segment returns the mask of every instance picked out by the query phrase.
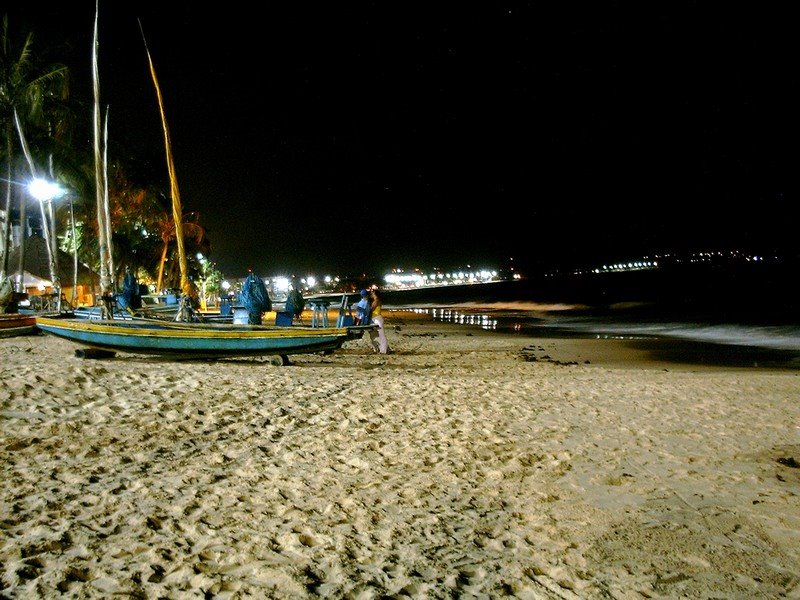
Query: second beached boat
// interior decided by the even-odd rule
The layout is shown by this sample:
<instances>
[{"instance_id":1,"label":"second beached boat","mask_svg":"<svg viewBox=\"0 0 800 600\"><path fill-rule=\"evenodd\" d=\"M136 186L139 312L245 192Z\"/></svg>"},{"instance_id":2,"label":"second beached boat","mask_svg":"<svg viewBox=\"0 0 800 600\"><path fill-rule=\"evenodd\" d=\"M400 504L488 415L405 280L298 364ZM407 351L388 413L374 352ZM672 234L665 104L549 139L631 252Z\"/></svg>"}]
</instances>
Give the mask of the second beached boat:
<instances>
[{"instance_id":1,"label":"second beached boat","mask_svg":"<svg viewBox=\"0 0 800 600\"><path fill-rule=\"evenodd\" d=\"M34 315L14 313L8 313L4 314L0 314L0 337L11 337L21 335L27 335L36 332L36 321Z\"/></svg>"}]
</instances>

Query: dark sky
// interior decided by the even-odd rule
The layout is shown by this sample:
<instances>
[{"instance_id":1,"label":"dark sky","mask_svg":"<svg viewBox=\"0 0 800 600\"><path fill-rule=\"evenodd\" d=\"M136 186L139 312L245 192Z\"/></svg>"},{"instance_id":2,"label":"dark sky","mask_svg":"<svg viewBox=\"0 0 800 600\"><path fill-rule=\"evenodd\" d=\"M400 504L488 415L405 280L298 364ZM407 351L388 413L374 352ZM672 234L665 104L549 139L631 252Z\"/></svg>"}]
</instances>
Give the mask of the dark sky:
<instances>
[{"instance_id":1,"label":"dark sky","mask_svg":"<svg viewBox=\"0 0 800 600\"><path fill-rule=\"evenodd\" d=\"M154 181L167 181L160 119L137 18L141 20L164 95L184 211L199 211L212 242L212 256L228 277L245 273L360 273L402 267L504 266L511 256L520 269L590 264L662 251L738 248L797 253L799 55L793 15L768 3L623 2L231 2L227 3L100 0L101 101L110 106L110 143L150 169ZM74 0L26 7L26 22L51 49L67 39L72 45L62 60L74 67L76 93L90 98L90 59L94 1Z\"/></svg>"}]
</instances>

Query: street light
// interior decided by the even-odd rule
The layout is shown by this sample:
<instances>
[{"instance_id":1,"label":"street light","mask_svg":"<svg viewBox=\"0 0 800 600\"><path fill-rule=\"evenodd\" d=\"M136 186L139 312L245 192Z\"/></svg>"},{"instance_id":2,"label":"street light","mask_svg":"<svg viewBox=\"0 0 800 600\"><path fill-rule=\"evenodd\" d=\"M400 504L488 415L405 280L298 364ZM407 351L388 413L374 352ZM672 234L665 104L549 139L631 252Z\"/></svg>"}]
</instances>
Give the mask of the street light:
<instances>
[{"instance_id":1,"label":"street light","mask_svg":"<svg viewBox=\"0 0 800 600\"><path fill-rule=\"evenodd\" d=\"M52 206L52 201L60 199L69 194L68 191L61 187L57 184L40 178L36 178L29 185L29 192L33 197L41 202L47 202L49 215L51 222L51 236L54 256L57 256L55 221ZM73 203L72 195L69 195L70 209L71 238L73 253L73 283L70 304L75 307L77 289L77 274L78 270L77 249L77 243ZM60 292L58 305L60 311Z\"/></svg>"},{"instance_id":2,"label":"street light","mask_svg":"<svg viewBox=\"0 0 800 600\"><path fill-rule=\"evenodd\" d=\"M43 225L42 229L44 234L48 255L49 266L53 292L56 298L56 311L61 313L61 286L59 277L57 272L55 244L53 239L55 235L55 225L53 215L52 200L60 198L66 194L66 190L54 183L41 178L35 178L28 184L28 190L31 196L40 202L40 206ZM44 206L47 202L48 209L46 214ZM49 213L50 220L48 225L47 213Z\"/></svg>"},{"instance_id":3,"label":"street light","mask_svg":"<svg viewBox=\"0 0 800 600\"><path fill-rule=\"evenodd\" d=\"M63 197L67 192L57 184L37 177L36 179L32 180L28 186L29 192L34 198L40 201L50 201Z\"/></svg>"}]
</instances>

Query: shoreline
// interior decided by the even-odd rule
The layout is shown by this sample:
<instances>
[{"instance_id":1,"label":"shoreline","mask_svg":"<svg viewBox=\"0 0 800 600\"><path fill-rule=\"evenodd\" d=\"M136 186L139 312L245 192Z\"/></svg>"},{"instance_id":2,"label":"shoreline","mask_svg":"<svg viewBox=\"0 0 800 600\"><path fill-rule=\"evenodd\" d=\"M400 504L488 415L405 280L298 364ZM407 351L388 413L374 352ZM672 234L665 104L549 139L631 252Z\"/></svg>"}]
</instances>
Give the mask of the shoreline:
<instances>
[{"instance_id":1,"label":"shoreline","mask_svg":"<svg viewBox=\"0 0 800 600\"><path fill-rule=\"evenodd\" d=\"M765 348L745 345L722 344L684 339L641 336L603 335L563 330L550 330L540 329L516 332L485 329L478 325L436 322L427 314L405 309L389 309L386 318L387 328L411 326L458 332L468 335L487 335L518 340L521 345L539 344L548 347L554 360L617 367L692 369L741 369L791 371L800 370L800 352Z\"/></svg>"},{"instance_id":2,"label":"shoreline","mask_svg":"<svg viewBox=\"0 0 800 600\"><path fill-rule=\"evenodd\" d=\"M176 361L121 354L110 360L78 359L71 342L44 335L0 339L0 585L4 597L137 597L293 598L394 596L424 599L464 596L599 600L610 597L794 597L800 590L800 376L787 370L666 364L625 340L537 339L387 317L391 355L373 354L367 340L351 340L333 354L296 355L286 367L264 358Z\"/></svg>"}]
</instances>

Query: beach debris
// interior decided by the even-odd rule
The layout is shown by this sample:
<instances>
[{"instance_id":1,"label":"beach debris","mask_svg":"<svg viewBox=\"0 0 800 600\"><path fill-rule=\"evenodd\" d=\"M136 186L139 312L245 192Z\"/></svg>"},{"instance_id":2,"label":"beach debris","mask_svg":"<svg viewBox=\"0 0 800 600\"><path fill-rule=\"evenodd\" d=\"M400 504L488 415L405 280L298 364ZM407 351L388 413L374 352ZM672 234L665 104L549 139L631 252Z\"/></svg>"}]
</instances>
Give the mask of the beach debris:
<instances>
[{"instance_id":1,"label":"beach debris","mask_svg":"<svg viewBox=\"0 0 800 600\"><path fill-rule=\"evenodd\" d=\"M116 352L108 350L92 348L81 348L75 350L75 358L92 359L100 359L115 358Z\"/></svg>"},{"instance_id":2,"label":"beach debris","mask_svg":"<svg viewBox=\"0 0 800 600\"><path fill-rule=\"evenodd\" d=\"M782 465L792 468L800 468L800 463L793 457L782 457L777 459L777 462Z\"/></svg>"},{"instance_id":3,"label":"beach debris","mask_svg":"<svg viewBox=\"0 0 800 600\"><path fill-rule=\"evenodd\" d=\"M537 357L536 352L545 352L544 348L540 346L526 346L520 352L520 356L527 362L535 362L539 361L548 362L562 366L574 366L578 365L578 361L566 361L554 360L550 355L546 354Z\"/></svg>"}]
</instances>

